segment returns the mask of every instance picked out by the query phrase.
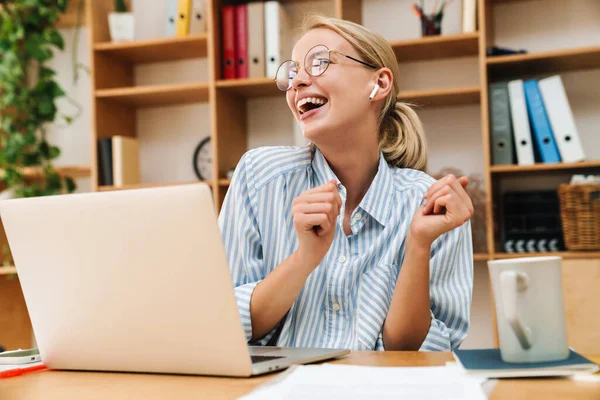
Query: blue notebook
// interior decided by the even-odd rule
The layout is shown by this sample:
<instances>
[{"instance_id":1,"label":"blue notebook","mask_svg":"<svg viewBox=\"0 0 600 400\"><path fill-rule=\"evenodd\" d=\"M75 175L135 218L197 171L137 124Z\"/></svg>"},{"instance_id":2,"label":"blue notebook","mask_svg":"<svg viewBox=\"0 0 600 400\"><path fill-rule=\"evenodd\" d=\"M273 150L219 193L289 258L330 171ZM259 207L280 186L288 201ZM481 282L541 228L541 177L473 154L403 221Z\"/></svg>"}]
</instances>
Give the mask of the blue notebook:
<instances>
[{"instance_id":1,"label":"blue notebook","mask_svg":"<svg viewBox=\"0 0 600 400\"><path fill-rule=\"evenodd\" d=\"M490 378L506 378L523 377L546 376L564 376L582 372L593 373L599 371L599 366L571 349L568 358L562 361L521 364L506 363L501 359L500 349L494 349L468 350L457 350L453 352L455 358L458 364L470 375L484 376Z\"/></svg>"}]
</instances>

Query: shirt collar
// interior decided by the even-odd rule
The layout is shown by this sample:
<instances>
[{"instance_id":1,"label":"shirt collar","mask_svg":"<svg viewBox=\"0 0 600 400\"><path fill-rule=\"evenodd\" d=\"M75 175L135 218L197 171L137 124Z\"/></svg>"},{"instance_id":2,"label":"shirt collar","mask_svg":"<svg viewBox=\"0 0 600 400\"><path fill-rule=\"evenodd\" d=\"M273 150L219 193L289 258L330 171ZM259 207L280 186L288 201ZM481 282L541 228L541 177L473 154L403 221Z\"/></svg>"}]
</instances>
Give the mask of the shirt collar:
<instances>
[{"instance_id":1,"label":"shirt collar","mask_svg":"<svg viewBox=\"0 0 600 400\"><path fill-rule=\"evenodd\" d=\"M393 181L392 168L386 162L382 152L380 152L379 160L378 171L367 192L361 201L358 207L377 220L380 224L385 225L389 217L392 204L392 197L394 189ZM345 189L335 174L331 169L327 161L318 148L313 144L311 169L314 175L313 180L313 187L319 186L325 184L333 179L337 183L343 197L345 200Z\"/></svg>"}]
</instances>

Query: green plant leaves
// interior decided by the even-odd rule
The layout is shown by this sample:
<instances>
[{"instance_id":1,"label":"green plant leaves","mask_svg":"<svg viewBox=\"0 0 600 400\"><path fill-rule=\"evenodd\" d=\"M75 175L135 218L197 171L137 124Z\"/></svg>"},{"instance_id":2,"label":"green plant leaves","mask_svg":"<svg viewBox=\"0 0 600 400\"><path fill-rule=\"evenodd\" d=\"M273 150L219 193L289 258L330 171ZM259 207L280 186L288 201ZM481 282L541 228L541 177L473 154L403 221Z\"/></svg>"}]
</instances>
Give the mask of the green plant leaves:
<instances>
[{"instance_id":1,"label":"green plant leaves","mask_svg":"<svg viewBox=\"0 0 600 400\"><path fill-rule=\"evenodd\" d=\"M45 124L54 121L57 114L57 105L56 100L66 94L56 80L56 72L44 64L53 57L53 49L64 49L64 40L54 25L60 13L66 11L69 0L4 0L0 9L0 177L8 189L13 188L17 196L28 197L49 195L73 192L76 188L75 181L58 173L52 165L52 160L56 160L61 153L59 148L47 142L43 131ZM23 167L33 167L37 173L25 176ZM27 68L35 62L40 68Z\"/></svg>"}]
</instances>

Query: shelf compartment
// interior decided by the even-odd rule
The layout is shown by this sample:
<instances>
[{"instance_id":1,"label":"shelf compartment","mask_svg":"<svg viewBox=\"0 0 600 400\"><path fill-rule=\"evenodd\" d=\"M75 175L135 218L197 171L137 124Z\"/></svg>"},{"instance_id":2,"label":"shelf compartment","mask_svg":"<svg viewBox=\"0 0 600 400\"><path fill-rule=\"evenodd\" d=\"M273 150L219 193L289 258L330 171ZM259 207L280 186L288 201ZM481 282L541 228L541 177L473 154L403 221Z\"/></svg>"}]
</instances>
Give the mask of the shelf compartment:
<instances>
[{"instance_id":1,"label":"shelf compartment","mask_svg":"<svg viewBox=\"0 0 600 400\"><path fill-rule=\"evenodd\" d=\"M162 85L123 88L105 89L97 90L95 94L97 100L105 100L133 106L163 106L180 104L199 103L204 103L208 101L209 97L209 88L207 83L190 83L186 84Z\"/></svg>"},{"instance_id":2,"label":"shelf compartment","mask_svg":"<svg viewBox=\"0 0 600 400\"><path fill-rule=\"evenodd\" d=\"M531 165L495 165L490 168L492 173L500 174L532 172L553 171L558 171L578 169L600 168L600 160L596 160L594 161L585 161L574 163L539 163Z\"/></svg>"},{"instance_id":3,"label":"shelf compartment","mask_svg":"<svg viewBox=\"0 0 600 400\"><path fill-rule=\"evenodd\" d=\"M471 33L451 35L442 35L426 37L411 40L391 41L389 42L396 56L398 62L408 62L452 58L457 57L478 56L479 47L479 33Z\"/></svg>"},{"instance_id":4,"label":"shelf compartment","mask_svg":"<svg viewBox=\"0 0 600 400\"><path fill-rule=\"evenodd\" d=\"M115 43L109 42L99 43L94 46L94 50L97 54L101 54L117 58L132 64L139 63L150 63L181 60L206 57L207 53L207 34L182 37L164 38L149 40L142 40L127 42L119 42Z\"/></svg>"},{"instance_id":5,"label":"shelf compartment","mask_svg":"<svg viewBox=\"0 0 600 400\"><path fill-rule=\"evenodd\" d=\"M430 90L406 91L401 91L398 96L401 100L421 106L448 106L455 105L476 104L480 103L480 87L463 87L461 88L440 89Z\"/></svg>"},{"instance_id":6,"label":"shelf compartment","mask_svg":"<svg viewBox=\"0 0 600 400\"><path fill-rule=\"evenodd\" d=\"M600 68L600 46L593 46L582 48L521 54L491 57L487 57L486 61L490 75L495 78L524 75L557 73L574 70Z\"/></svg>"}]
</instances>

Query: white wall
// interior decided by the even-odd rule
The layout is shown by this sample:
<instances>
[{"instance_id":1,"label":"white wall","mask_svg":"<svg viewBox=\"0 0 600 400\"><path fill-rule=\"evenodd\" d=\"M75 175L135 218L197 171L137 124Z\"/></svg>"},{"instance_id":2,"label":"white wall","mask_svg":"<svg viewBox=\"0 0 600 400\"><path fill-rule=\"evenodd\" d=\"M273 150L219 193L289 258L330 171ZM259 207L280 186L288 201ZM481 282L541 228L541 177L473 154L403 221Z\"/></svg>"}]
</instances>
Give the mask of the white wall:
<instances>
[{"instance_id":1,"label":"white wall","mask_svg":"<svg viewBox=\"0 0 600 400\"><path fill-rule=\"evenodd\" d=\"M533 0L494 5L496 44L539 51L600 44L600 3L596 0L576 0L577 7L565 7L563 3L553 0ZM183 181L195 179L191 166L191 157L195 144L210 133L209 111L207 105L189 105L138 110L138 134L141 138L142 180L146 182ZM481 143L480 107L476 105L418 110L424 123L430 148L430 171L435 172L446 166L457 166L467 173L483 173L483 157ZM58 164L90 164L91 96L88 77L84 74L76 87L71 84L71 56L66 52L56 56L51 65L57 69L60 81L68 92L84 107L84 114L74 125L62 130L51 128L51 139L64 150ZM562 73L566 89L586 151L591 159L600 159L600 70ZM305 142L282 97L253 99L248 102L249 147L279 144L301 144ZM479 84L477 59L472 57L458 59L400 64L401 84L405 90L475 85ZM363 0L363 23L390 40L417 38L420 34L419 20L410 12L411 0ZM476 262L471 331L464 348L492 346L491 310L486 262ZM148 84L202 81L208 78L206 60L194 60L136 68L136 83ZM134 0L134 12L137 18L136 33L138 38L163 37L164 0L154 1L151 8L144 2ZM456 33L460 31L460 0L455 0L447 9L441 33ZM299 11L317 10L333 14L333 2L319 1L285 5L296 15L295 22L299 21ZM83 29L78 58L88 66L87 30ZM69 50L73 30L63 30ZM522 183L507 181L502 187L519 187ZM538 179L530 179L527 184L549 185ZM431 8L432 0L427 0L426 9Z\"/></svg>"}]
</instances>

